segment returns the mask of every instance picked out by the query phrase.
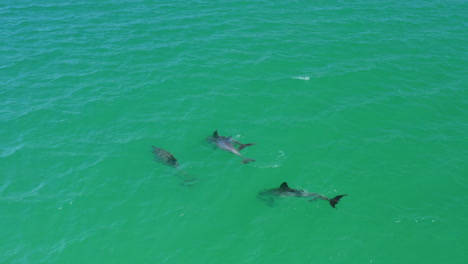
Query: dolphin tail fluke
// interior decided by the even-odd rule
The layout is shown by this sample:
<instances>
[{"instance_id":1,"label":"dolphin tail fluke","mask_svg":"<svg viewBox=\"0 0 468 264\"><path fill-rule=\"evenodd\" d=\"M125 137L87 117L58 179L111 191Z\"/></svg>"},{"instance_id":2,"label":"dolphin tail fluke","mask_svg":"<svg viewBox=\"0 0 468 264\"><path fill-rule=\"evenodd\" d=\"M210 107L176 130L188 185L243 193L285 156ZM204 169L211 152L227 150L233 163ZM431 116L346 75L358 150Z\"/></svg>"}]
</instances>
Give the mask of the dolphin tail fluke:
<instances>
[{"instance_id":1,"label":"dolphin tail fluke","mask_svg":"<svg viewBox=\"0 0 468 264\"><path fill-rule=\"evenodd\" d=\"M342 197L343 197L348 195L339 195L331 199L329 199L329 201L330 205L334 208L336 208L335 206L339 201Z\"/></svg>"},{"instance_id":2,"label":"dolphin tail fluke","mask_svg":"<svg viewBox=\"0 0 468 264\"><path fill-rule=\"evenodd\" d=\"M184 180L182 184L184 186L190 187L198 183L198 179L192 176L188 175L187 175Z\"/></svg>"},{"instance_id":3,"label":"dolphin tail fluke","mask_svg":"<svg viewBox=\"0 0 468 264\"><path fill-rule=\"evenodd\" d=\"M185 171L179 171L179 176L183 179L183 183L182 181L181 185L190 187L198 183L198 179L193 176Z\"/></svg>"},{"instance_id":4,"label":"dolphin tail fluke","mask_svg":"<svg viewBox=\"0 0 468 264\"><path fill-rule=\"evenodd\" d=\"M246 144L240 144L240 148L239 146L238 151L239 151L245 148L246 147L253 145L255 145L255 143L248 143Z\"/></svg>"},{"instance_id":5,"label":"dolphin tail fluke","mask_svg":"<svg viewBox=\"0 0 468 264\"><path fill-rule=\"evenodd\" d=\"M255 161L255 159L251 159L245 158L242 160L242 163L247 164L245 163L249 163Z\"/></svg>"}]
</instances>

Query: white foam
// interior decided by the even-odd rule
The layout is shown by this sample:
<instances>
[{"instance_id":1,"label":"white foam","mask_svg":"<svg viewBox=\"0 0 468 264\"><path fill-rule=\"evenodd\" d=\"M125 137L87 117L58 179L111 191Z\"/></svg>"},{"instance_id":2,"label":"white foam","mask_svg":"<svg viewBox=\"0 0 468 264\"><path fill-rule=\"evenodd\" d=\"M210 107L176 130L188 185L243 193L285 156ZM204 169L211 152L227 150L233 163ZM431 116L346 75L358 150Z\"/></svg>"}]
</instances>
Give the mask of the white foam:
<instances>
[{"instance_id":1,"label":"white foam","mask_svg":"<svg viewBox=\"0 0 468 264\"><path fill-rule=\"evenodd\" d=\"M307 81L310 80L310 76L294 76L296 77L292 77L292 79L295 79Z\"/></svg>"}]
</instances>

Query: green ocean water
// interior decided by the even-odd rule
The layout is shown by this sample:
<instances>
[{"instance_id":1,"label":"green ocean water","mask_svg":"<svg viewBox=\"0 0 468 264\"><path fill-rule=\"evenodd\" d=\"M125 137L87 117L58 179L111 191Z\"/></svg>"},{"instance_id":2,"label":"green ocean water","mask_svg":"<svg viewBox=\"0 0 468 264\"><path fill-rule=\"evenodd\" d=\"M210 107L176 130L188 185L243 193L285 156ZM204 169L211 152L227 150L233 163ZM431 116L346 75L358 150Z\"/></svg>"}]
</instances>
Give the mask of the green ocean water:
<instances>
[{"instance_id":1,"label":"green ocean water","mask_svg":"<svg viewBox=\"0 0 468 264\"><path fill-rule=\"evenodd\" d=\"M467 263L468 237L467 165L468 161L467 32L468 2L464 0L428 1L258 1L124 1L21 1L7 0L0 3L0 263L378 263ZM326 201L309 202L306 198L278 197L273 208L256 197L259 191L277 187L284 181L292 187L331 196L348 193L333 210ZM215 131L253 145L241 153L257 161L243 165L239 157L206 144L205 139ZM179 160L179 170L154 161L151 145L167 149ZM184 186L183 173L196 178L196 184Z\"/></svg>"}]
</instances>

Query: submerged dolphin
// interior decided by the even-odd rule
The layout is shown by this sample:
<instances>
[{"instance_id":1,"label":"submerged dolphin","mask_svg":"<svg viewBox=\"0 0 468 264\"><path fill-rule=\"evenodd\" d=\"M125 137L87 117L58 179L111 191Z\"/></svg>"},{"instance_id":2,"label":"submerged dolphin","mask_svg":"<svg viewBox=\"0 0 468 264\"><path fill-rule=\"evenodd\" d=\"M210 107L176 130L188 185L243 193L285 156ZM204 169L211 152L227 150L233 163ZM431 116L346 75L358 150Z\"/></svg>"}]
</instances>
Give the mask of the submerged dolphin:
<instances>
[{"instance_id":1,"label":"submerged dolphin","mask_svg":"<svg viewBox=\"0 0 468 264\"><path fill-rule=\"evenodd\" d=\"M343 197L348 195L338 195L331 199L317 193L311 193L301 190L290 188L286 182L283 182L279 188L275 188L263 191L258 194L258 198L266 202L271 206L274 206L274 201L273 196L283 196L304 197L308 197L313 198L308 201L314 201L318 199L329 201L330 205L334 208L336 208L335 206L339 201Z\"/></svg>"},{"instance_id":2,"label":"submerged dolphin","mask_svg":"<svg viewBox=\"0 0 468 264\"><path fill-rule=\"evenodd\" d=\"M177 159L169 152L161 148L152 146L153 148L153 153L155 154L156 160L157 160L167 165L174 167L178 167L179 165Z\"/></svg>"},{"instance_id":3,"label":"submerged dolphin","mask_svg":"<svg viewBox=\"0 0 468 264\"><path fill-rule=\"evenodd\" d=\"M244 163L248 163L256 160L253 159L249 159L244 157L239 151L248 146L254 145L256 143L253 143L243 144L233 139L232 140L232 136L227 137L221 136L218 135L218 130L214 131L213 135L207 138L207 141L216 145L220 148L224 150L228 151L234 154L243 158L242 162ZM240 146L238 148L234 147L234 145Z\"/></svg>"},{"instance_id":4,"label":"submerged dolphin","mask_svg":"<svg viewBox=\"0 0 468 264\"><path fill-rule=\"evenodd\" d=\"M174 168L179 168L179 164L176 158L169 152L161 148L152 146L154 155L155 155L156 160ZM196 183L197 179L186 172L179 169L178 172L178 176L182 177L184 180L183 186L184 185L190 186Z\"/></svg>"}]
</instances>

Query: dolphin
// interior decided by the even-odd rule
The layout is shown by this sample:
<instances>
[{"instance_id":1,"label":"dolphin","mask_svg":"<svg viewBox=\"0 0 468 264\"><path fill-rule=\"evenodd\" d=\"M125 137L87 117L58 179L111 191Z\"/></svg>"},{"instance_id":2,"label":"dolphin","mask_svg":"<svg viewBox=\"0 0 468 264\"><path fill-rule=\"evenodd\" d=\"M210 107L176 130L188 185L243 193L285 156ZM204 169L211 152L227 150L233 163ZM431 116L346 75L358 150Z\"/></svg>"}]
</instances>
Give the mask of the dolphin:
<instances>
[{"instance_id":1,"label":"dolphin","mask_svg":"<svg viewBox=\"0 0 468 264\"><path fill-rule=\"evenodd\" d=\"M170 166L174 167L178 167L179 165L177 159L169 152L163 149L158 147L152 146L153 150L154 155L155 153L156 160Z\"/></svg>"},{"instance_id":2,"label":"dolphin","mask_svg":"<svg viewBox=\"0 0 468 264\"><path fill-rule=\"evenodd\" d=\"M348 195L338 195L331 199L317 193L305 192L307 191L290 188L286 182L283 182L279 188L275 188L259 192L258 198L266 202L271 206L274 206L274 201L273 196L283 196L304 197L308 197L313 198L308 201L314 201L318 199L329 201L330 205L334 208L341 198Z\"/></svg>"},{"instance_id":3,"label":"dolphin","mask_svg":"<svg viewBox=\"0 0 468 264\"><path fill-rule=\"evenodd\" d=\"M186 172L185 171L181 171L179 168L179 164L176 158L169 152L163 149L158 147L152 146L154 155L155 155L156 160L169 166L179 169L178 171L178 175L184 179L184 181L183 185L191 186L192 185L196 183L197 179Z\"/></svg>"},{"instance_id":4,"label":"dolphin","mask_svg":"<svg viewBox=\"0 0 468 264\"><path fill-rule=\"evenodd\" d=\"M232 140L232 136L227 137L221 136L218 135L218 130L214 131L213 135L207 138L207 141L216 145L220 148L224 150L228 151L244 159L241 161L244 163L248 163L256 160L253 159L249 159L244 157L240 152L243 149L248 146L255 145L255 143L253 143L243 144L233 139ZM234 145L238 145L238 148L234 147Z\"/></svg>"}]
</instances>

